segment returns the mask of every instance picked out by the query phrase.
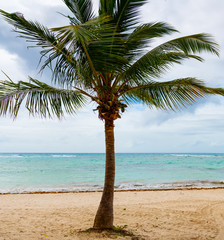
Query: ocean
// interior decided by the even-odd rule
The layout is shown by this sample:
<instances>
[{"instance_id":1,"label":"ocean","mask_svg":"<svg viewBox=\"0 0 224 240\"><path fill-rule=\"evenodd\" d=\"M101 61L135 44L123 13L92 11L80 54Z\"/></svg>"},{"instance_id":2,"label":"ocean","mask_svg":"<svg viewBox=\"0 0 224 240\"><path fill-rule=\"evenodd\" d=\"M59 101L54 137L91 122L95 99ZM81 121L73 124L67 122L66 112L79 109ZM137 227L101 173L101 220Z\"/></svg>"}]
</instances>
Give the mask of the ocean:
<instances>
[{"instance_id":1,"label":"ocean","mask_svg":"<svg viewBox=\"0 0 224 240\"><path fill-rule=\"evenodd\" d=\"M15 193L38 192L46 192L89 191L103 190L105 159L105 154L79 153L6 153L0 153L0 193ZM205 188L224 187L224 154L162 154L140 153L118 153L116 156L116 175L115 190L148 189L167 189L190 188Z\"/></svg>"}]
</instances>

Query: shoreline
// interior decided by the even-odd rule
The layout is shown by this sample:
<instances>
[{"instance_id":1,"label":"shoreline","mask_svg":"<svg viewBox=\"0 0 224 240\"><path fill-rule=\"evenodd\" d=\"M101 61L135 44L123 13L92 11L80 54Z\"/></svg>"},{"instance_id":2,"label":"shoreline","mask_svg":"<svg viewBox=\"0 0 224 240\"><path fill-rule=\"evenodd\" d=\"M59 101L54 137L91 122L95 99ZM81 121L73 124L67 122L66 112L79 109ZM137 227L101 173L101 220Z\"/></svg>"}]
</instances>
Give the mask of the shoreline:
<instances>
[{"instance_id":1,"label":"shoreline","mask_svg":"<svg viewBox=\"0 0 224 240\"><path fill-rule=\"evenodd\" d=\"M118 190L114 190L114 192L149 192L166 191L181 191L188 190L186 191L197 190L209 190L224 189L224 187L185 187L187 188L181 187L183 188L166 188L148 189L126 189L128 190L122 189ZM74 191L70 190L72 191L44 191L28 192L10 193L11 192L4 193L0 193L0 195L12 195L37 194L54 194L73 193L101 193L104 191L102 190L84 190Z\"/></svg>"}]
</instances>

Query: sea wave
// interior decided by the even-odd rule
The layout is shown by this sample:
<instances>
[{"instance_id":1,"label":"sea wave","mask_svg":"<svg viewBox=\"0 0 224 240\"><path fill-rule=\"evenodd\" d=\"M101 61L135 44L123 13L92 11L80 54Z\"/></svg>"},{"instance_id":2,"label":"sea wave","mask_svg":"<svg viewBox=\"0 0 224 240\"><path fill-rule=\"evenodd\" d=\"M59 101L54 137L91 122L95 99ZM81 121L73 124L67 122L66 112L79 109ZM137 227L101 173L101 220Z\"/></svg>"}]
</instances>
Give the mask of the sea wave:
<instances>
[{"instance_id":1,"label":"sea wave","mask_svg":"<svg viewBox=\"0 0 224 240\"><path fill-rule=\"evenodd\" d=\"M19 158L24 157L18 154L8 154L10 155L6 154L8 155L2 154L0 154L0 158Z\"/></svg>"},{"instance_id":2,"label":"sea wave","mask_svg":"<svg viewBox=\"0 0 224 240\"><path fill-rule=\"evenodd\" d=\"M224 181L212 181L206 180L204 181L194 181L182 182L160 183L149 184L135 183L124 183L116 184L115 187L115 191L123 191L144 190L161 190L184 189L199 189L206 188L204 189L220 188L224 188ZM95 184L93 185L80 185L70 186L72 185L66 186L57 186L35 187L26 187L4 188L0 188L0 194L19 193L48 193L55 192L53 193L61 192L59 193L68 192L85 192L102 191L103 189L103 185L99 185Z\"/></svg>"},{"instance_id":3,"label":"sea wave","mask_svg":"<svg viewBox=\"0 0 224 240\"><path fill-rule=\"evenodd\" d=\"M53 154L55 155L51 155L51 157L60 158L65 158L78 157L75 155L69 155L65 154L63 155L57 154L59 155Z\"/></svg>"},{"instance_id":4,"label":"sea wave","mask_svg":"<svg viewBox=\"0 0 224 240\"><path fill-rule=\"evenodd\" d=\"M180 157L189 157L204 158L209 158L214 157L218 158L216 157L222 157L223 159L224 155L222 154L218 155L220 154L170 154L171 156Z\"/></svg>"}]
</instances>

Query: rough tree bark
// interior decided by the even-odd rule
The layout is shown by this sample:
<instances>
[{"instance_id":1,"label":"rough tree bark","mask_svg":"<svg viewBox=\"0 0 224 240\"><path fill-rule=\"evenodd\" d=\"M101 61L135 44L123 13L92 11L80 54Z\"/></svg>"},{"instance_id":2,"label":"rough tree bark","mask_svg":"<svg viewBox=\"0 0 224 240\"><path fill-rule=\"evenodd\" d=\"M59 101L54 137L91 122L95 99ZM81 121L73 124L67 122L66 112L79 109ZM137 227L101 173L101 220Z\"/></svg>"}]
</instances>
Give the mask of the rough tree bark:
<instances>
[{"instance_id":1,"label":"rough tree bark","mask_svg":"<svg viewBox=\"0 0 224 240\"><path fill-rule=\"evenodd\" d=\"M94 226L92 226L96 229L112 229L113 227L113 205L114 193L115 171L115 159L114 138L114 120L106 119L105 120L105 135L106 153L106 157L105 178L104 187L102 196L100 204L97 212L95 217Z\"/></svg>"}]
</instances>

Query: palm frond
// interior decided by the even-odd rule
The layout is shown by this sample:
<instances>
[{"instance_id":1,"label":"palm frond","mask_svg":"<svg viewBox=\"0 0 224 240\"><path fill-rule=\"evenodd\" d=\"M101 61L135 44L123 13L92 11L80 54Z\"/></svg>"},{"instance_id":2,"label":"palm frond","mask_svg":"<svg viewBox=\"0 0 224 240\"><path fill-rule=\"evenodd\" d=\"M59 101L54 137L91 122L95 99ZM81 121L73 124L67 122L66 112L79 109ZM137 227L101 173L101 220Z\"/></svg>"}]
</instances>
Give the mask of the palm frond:
<instances>
[{"instance_id":1,"label":"palm frond","mask_svg":"<svg viewBox=\"0 0 224 240\"><path fill-rule=\"evenodd\" d=\"M151 50L140 58L128 68L124 74L122 74L126 77L122 79L130 79L131 82L134 79L142 79L142 80L147 78L151 79L161 77L162 74L167 70L175 63L180 63L184 60L190 58L197 59L195 60L203 61L203 59L195 54L197 53L201 53L202 51L206 51L214 54L219 55L217 43L214 42L212 36L208 34L195 34L197 35L192 35L179 38L169 41L158 46Z\"/></svg>"},{"instance_id":2,"label":"palm frond","mask_svg":"<svg viewBox=\"0 0 224 240\"><path fill-rule=\"evenodd\" d=\"M218 88L210 88L205 86L203 82L195 78L183 78L181 79L177 79L172 81L164 82L152 82L149 84L144 85L132 88L133 87L127 87L127 88L123 95L124 100L129 102L132 101L142 102L150 107L154 107L159 108L165 110L178 110L194 103L196 99L204 97L210 94L218 94L224 96L224 89Z\"/></svg>"},{"instance_id":3,"label":"palm frond","mask_svg":"<svg viewBox=\"0 0 224 240\"><path fill-rule=\"evenodd\" d=\"M183 60L190 59L195 59L199 61L203 61L203 60L200 56L194 55L186 55L185 53L177 52L154 52L150 51L150 52L146 54L137 61L132 65L118 77L114 84L115 86L119 86L117 91L124 91L122 90L127 84L130 86L134 87L142 84L146 84L155 79L159 78L168 70L175 64L181 64Z\"/></svg>"},{"instance_id":4,"label":"palm frond","mask_svg":"<svg viewBox=\"0 0 224 240\"><path fill-rule=\"evenodd\" d=\"M19 37L27 39L27 41L32 43L31 47L39 47L43 50L40 51L41 57L40 61L45 61L41 68L41 71L48 66L50 66L55 59L56 61L56 69L61 69L62 73L68 71L68 76L72 72L73 77L70 80L74 79L78 73L77 73L76 69L77 62L73 55L73 52L69 51L63 43L59 42L54 33L52 32L46 27L42 25L37 22L29 21L23 18L21 18L16 14L11 14L4 11L0 10L0 12L10 24L14 26L17 30L13 30L21 35ZM56 73L57 73L55 70L53 77L55 80ZM58 79L58 80L60 84L60 79Z\"/></svg>"},{"instance_id":5,"label":"palm frond","mask_svg":"<svg viewBox=\"0 0 224 240\"><path fill-rule=\"evenodd\" d=\"M84 95L78 91L71 90L67 89L58 89L30 77L30 82L19 81L17 84L10 79L5 81L0 81L0 115L4 115L8 114L15 118L16 118L19 110L23 102L25 102L25 107L29 110L30 114L35 115L39 115L44 118L48 117L55 116L59 118L63 117L63 112L70 114L75 114L76 110L84 105L86 100Z\"/></svg>"},{"instance_id":6,"label":"palm frond","mask_svg":"<svg viewBox=\"0 0 224 240\"><path fill-rule=\"evenodd\" d=\"M56 39L53 33L50 32L48 28L37 22L29 21L22 17L18 16L18 14L14 13L8 13L2 10L0 10L0 12L3 16L7 22L15 27L14 31L22 35L19 36L28 40L28 42L32 42L36 43L36 45L43 47L43 48L51 46L52 44L56 44ZM21 29L19 30L16 29Z\"/></svg>"},{"instance_id":7,"label":"palm frond","mask_svg":"<svg viewBox=\"0 0 224 240\"><path fill-rule=\"evenodd\" d=\"M113 16L114 10L116 6L117 3L116 2L118 1L114 0L100 0L99 11L99 15L102 16L102 15L107 16Z\"/></svg>"},{"instance_id":8,"label":"palm frond","mask_svg":"<svg viewBox=\"0 0 224 240\"><path fill-rule=\"evenodd\" d=\"M120 68L120 66L127 62L126 58L124 58L124 44L119 35L120 34L114 34L114 24L110 23L111 18L105 17L100 17L96 20L94 19L84 24L80 25L70 25L58 28L51 29L57 33L58 41L62 43L67 46L70 51L76 50L77 58L86 59L89 63L96 79L96 72L114 71L115 69ZM111 47L113 47L113 52L111 52Z\"/></svg>"},{"instance_id":9,"label":"palm frond","mask_svg":"<svg viewBox=\"0 0 224 240\"><path fill-rule=\"evenodd\" d=\"M160 48L160 51L181 51L187 54L194 54L198 53L205 52L211 53L216 55L219 56L219 49L218 45L214 40L213 36L209 34L205 33L200 33L202 34L196 34L182 37L174 39L160 45L153 50L151 51L156 51Z\"/></svg>"},{"instance_id":10,"label":"palm frond","mask_svg":"<svg viewBox=\"0 0 224 240\"><path fill-rule=\"evenodd\" d=\"M139 56L137 55L142 52L146 46L149 46L154 39L159 37L163 37L164 35L168 35L178 31L174 28L168 24L163 22L151 22L153 23L143 24L135 28L135 29L132 33L128 35L126 42L127 56L129 56L130 60Z\"/></svg>"},{"instance_id":11,"label":"palm frond","mask_svg":"<svg viewBox=\"0 0 224 240\"><path fill-rule=\"evenodd\" d=\"M95 17L93 10L92 1L90 0L63 0L63 1L74 15L75 19L71 18L70 19L70 20L74 20L76 21L72 21L72 24L76 23L77 24L81 24L86 22L90 20Z\"/></svg>"},{"instance_id":12,"label":"palm frond","mask_svg":"<svg viewBox=\"0 0 224 240\"><path fill-rule=\"evenodd\" d=\"M114 10L113 16L117 31L121 32L128 31L139 23L139 13L140 9L144 4L148 2L147 0L117 0L116 8Z\"/></svg>"}]
</instances>

